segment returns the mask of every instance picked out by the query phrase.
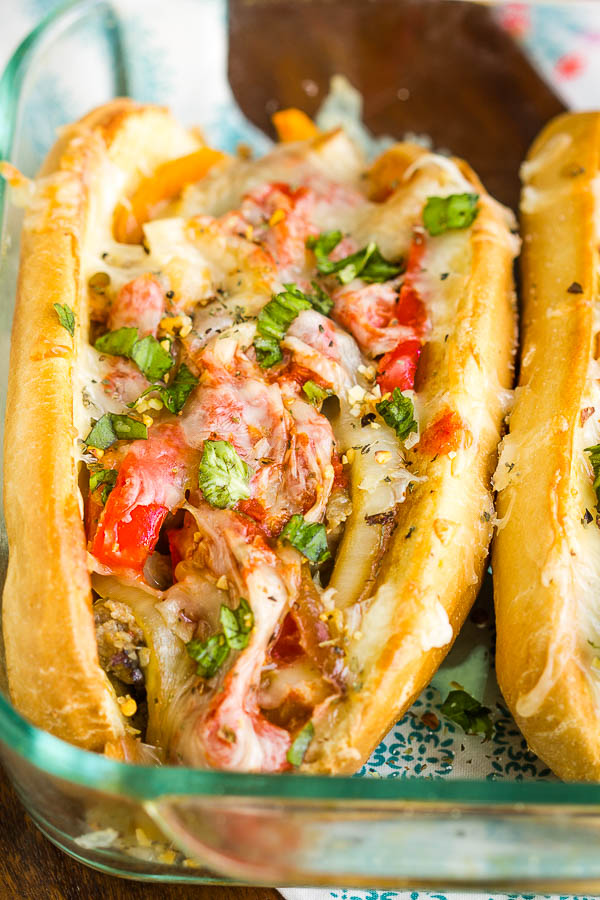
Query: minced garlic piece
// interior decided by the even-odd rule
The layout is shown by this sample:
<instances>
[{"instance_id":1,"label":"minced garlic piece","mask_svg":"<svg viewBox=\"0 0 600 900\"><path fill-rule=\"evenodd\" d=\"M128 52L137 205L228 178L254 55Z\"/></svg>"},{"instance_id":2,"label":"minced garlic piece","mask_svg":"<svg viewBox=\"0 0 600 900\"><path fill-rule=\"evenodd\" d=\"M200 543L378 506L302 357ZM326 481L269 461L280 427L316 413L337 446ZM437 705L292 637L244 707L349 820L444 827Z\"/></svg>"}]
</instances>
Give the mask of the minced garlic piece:
<instances>
[{"instance_id":1,"label":"minced garlic piece","mask_svg":"<svg viewBox=\"0 0 600 900\"><path fill-rule=\"evenodd\" d=\"M353 385L347 392L347 398L349 403L353 406L362 402L366 394L366 390L359 385Z\"/></svg>"}]
</instances>

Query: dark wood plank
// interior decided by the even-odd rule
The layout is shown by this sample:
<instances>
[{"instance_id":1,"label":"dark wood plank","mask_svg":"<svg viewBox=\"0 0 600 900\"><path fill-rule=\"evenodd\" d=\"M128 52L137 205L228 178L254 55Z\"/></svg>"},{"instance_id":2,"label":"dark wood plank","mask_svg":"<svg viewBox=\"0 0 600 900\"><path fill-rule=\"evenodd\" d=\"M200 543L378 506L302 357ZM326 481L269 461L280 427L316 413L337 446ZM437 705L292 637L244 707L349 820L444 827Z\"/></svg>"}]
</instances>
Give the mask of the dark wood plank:
<instances>
[{"instance_id":1,"label":"dark wood plank","mask_svg":"<svg viewBox=\"0 0 600 900\"><path fill-rule=\"evenodd\" d=\"M401 137L408 131L431 136L435 147L448 149L469 161L493 195L514 208L518 197L518 169L535 135L547 121L565 108L510 37L498 25L490 8L449 0L302 0L230 0L229 39L229 78L235 97L246 116L263 130L272 134L270 116L277 107L298 106L313 115L327 92L332 74L343 73L364 96L364 120L373 133Z\"/></svg>"},{"instance_id":2,"label":"dark wood plank","mask_svg":"<svg viewBox=\"0 0 600 900\"><path fill-rule=\"evenodd\" d=\"M241 900L281 900L279 893L273 889L256 887L231 887L151 884L118 879L89 869L61 852L40 833L27 815L9 783L4 771L0 769L0 897L12 900L156 900Z\"/></svg>"}]
</instances>

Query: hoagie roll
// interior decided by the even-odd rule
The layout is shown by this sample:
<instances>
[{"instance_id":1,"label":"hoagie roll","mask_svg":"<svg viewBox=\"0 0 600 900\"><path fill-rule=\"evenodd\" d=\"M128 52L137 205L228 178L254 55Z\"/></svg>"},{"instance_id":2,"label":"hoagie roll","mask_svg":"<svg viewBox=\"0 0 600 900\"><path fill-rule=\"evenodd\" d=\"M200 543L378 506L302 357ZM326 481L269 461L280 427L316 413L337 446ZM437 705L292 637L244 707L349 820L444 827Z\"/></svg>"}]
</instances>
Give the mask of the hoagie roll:
<instances>
[{"instance_id":1,"label":"hoagie roll","mask_svg":"<svg viewBox=\"0 0 600 900\"><path fill-rule=\"evenodd\" d=\"M12 351L6 439L5 492L10 561L4 600L4 629L11 694L16 706L36 724L75 744L120 758L250 771L352 772L425 686L451 646L477 592L491 535L493 512L490 483L511 384L515 329L512 264L517 247L511 215L491 198L466 163L401 143L370 166L342 130L314 134L301 116L284 117L286 140L261 160L234 158L207 146L162 109L120 100L94 111L63 134L36 182L26 217Z\"/></svg>"}]
</instances>

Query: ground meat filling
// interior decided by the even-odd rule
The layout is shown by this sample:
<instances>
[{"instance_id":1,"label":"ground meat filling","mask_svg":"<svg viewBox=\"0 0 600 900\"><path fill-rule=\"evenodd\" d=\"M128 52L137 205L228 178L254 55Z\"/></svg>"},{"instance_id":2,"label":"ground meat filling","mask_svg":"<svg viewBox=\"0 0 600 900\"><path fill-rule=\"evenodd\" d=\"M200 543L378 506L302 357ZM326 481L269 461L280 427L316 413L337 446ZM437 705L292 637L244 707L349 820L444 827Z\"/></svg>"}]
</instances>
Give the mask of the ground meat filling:
<instances>
[{"instance_id":1,"label":"ground meat filling","mask_svg":"<svg viewBox=\"0 0 600 900\"><path fill-rule=\"evenodd\" d=\"M127 605L119 601L99 599L95 602L93 607L97 641L100 663L105 672L113 679L138 688L144 688L144 679L142 666L146 664L149 652L145 645L143 632L136 623L135 619Z\"/></svg>"}]
</instances>

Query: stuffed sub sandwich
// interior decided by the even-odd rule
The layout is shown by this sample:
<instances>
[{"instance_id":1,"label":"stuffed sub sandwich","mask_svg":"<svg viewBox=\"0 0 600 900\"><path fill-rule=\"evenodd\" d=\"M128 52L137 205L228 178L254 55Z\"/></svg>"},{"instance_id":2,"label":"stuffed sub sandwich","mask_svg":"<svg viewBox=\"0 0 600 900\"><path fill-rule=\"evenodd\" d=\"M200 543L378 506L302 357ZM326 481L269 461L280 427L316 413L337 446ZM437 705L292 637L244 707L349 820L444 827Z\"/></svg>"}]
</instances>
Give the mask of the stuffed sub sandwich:
<instances>
[{"instance_id":1,"label":"stuffed sub sandwich","mask_svg":"<svg viewBox=\"0 0 600 900\"><path fill-rule=\"evenodd\" d=\"M185 130L163 109L118 99L65 130L30 189L13 334L6 439L5 499L10 558L3 617L10 690L15 706L39 726L82 747L125 759L251 771L353 772L428 682L450 647L478 590L491 534L493 511L490 485L511 380L515 330L512 272L515 242L510 214L490 197L467 164L405 143L392 148L369 167L342 129L321 134L298 110L279 112L276 123L283 140L261 160L227 156L206 146L197 132Z\"/></svg>"},{"instance_id":2,"label":"stuffed sub sandwich","mask_svg":"<svg viewBox=\"0 0 600 900\"><path fill-rule=\"evenodd\" d=\"M600 113L565 114L551 122L537 138L522 169L523 289L522 354L519 388L496 474L499 519L493 561L497 630L497 674L505 699L531 748L563 779L600 780L600 621L596 604L600 585L600 364L598 298Z\"/></svg>"}]
</instances>

